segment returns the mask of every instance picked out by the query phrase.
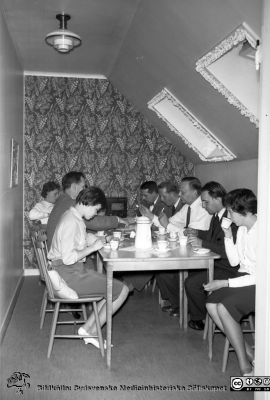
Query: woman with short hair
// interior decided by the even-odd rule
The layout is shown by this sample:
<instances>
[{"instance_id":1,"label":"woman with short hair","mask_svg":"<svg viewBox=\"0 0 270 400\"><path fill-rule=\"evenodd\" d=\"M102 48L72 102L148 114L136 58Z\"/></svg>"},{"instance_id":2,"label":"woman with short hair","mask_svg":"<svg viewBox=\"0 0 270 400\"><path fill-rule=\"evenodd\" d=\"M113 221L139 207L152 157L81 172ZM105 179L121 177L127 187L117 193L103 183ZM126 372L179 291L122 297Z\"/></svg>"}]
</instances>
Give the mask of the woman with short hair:
<instances>
[{"instance_id":1,"label":"woman with short hair","mask_svg":"<svg viewBox=\"0 0 270 400\"><path fill-rule=\"evenodd\" d=\"M96 187L90 187L81 191L77 196L75 205L64 213L56 227L48 257L52 262L53 267L70 287L80 296L100 296L105 298L98 303L98 310L101 327L106 323L106 276L84 267L85 257L103 247L103 243L92 234L86 233L86 227L83 218L88 220L94 217L100 209L104 208L106 204L106 199L102 190ZM113 281L113 300L112 309L114 314L119 309L126 299L129 293L127 286L115 279ZM89 318L77 333L82 336L92 335L96 335L96 329L94 313L92 313ZM93 338L85 338L85 343L90 343L99 348L99 343L97 339Z\"/></svg>"},{"instance_id":2,"label":"woman with short hair","mask_svg":"<svg viewBox=\"0 0 270 400\"><path fill-rule=\"evenodd\" d=\"M224 229L226 253L229 261L232 266L240 266L236 277L226 280L215 280L205 285L204 290L214 292L208 297L206 306L209 314L216 324L225 334L236 352L240 368L241 374L245 376L253 375L253 370L252 366L254 358L253 350L244 340L240 322L243 317L255 311L255 281L256 259L257 225L257 201L256 197L252 191L248 189L237 189L228 193L224 200L231 220L239 227L235 245L233 241L231 228Z\"/></svg>"}]
</instances>

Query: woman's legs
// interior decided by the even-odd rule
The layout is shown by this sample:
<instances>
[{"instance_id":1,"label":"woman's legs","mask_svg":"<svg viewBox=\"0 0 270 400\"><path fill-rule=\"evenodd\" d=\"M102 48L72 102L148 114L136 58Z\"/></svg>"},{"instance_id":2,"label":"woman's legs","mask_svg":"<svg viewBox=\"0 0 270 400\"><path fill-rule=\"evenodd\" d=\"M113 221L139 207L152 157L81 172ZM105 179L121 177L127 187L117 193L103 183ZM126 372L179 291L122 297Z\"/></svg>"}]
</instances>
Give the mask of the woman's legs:
<instances>
[{"instance_id":1,"label":"woman's legs","mask_svg":"<svg viewBox=\"0 0 270 400\"><path fill-rule=\"evenodd\" d=\"M113 301L112 306L112 314L114 314L122 305L125 301L129 293L129 288L125 285L123 285L123 287L121 291L119 296ZM82 327L90 334L96 334L96 325L94 313L92 312L89 318L86 322ZM98 312L99 314L101 328L106 322L106 300L104 299L98 303Z\"/></svg>"},{"instance_id":2,"label":"woman's legs","mask_svg":"<svg viewBox=\"0 0 270 400\"><path fill-rule=\"evenodd\" d=\"M218 308L217 310L218 303L206 303L206 307L209 314L214 322L223 333L224 331L224 329L218 313Z\"/></svg>"},{"instance_id":3,"label":"woman's legs","mask_svg":"<svg viewBox=\"0 0 270 400\"><path fill-rule=\"evenodd\" d=\"M238 360L241 372L243 374L251 372L252 368L247 355L245 342L243 336L242 330L240 325L231 315L227 310L222 303L217 303L217 311L219 318L221 322L221 326L223 326L223 330L229 341L235 350Z\"/></svg>"}]
</instances>

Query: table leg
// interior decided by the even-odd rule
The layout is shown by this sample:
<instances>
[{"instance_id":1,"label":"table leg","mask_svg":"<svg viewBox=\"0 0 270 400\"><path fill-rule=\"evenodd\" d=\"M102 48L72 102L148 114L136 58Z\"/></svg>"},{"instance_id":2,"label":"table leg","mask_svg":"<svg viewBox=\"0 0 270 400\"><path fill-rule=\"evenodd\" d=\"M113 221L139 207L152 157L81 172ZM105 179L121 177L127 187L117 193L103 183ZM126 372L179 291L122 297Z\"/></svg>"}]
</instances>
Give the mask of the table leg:
<instances>
[{"instance_id":1,"label":"table leg","mask_svg":"<svg viewBox=\"0 0 270 400\"><path fill-rule=\"evenodd\" d=\"M107 340L106 359L107 367L110 368L111 366L111 350L112 330L112 296L113 272L111 268L107 267L106 281L107 283L107 293L106 312L106 316L107 328L106 326L107 334Z\"/></svg>"},{"instance_id":2,"label":"table leg","mask_svg":"<svg viewBox=\"0 0 270 400\"><path fill-rule=\"evenodd\" d=\"M97 251L97 256L96 260L97 264L97 272L99 273L103 273L103 263L100 255Z\"/></svg>"},{"instance_id":3,"label":"table leg","mask_svg":"<svg viewBox=\"0 0 270 400\"><path fill-rule=\"evenodd\" d=\"M183 303L183 271L181 270L179 270L179 325L181 329L183 326L183 314L184 310Z\"/></svg>"},{"instance_id":4,"label":"table leg","mask_svg":"<svg viewBox=\"0 0 270 400\"><path fill-rule=\"evenodd\" d=\"M183 323L184 329L187 329L188 323L187 318L188 320L188 310L187 297L186 295L184 283L187 277L188 277L188 273L187 271L183 271Z\"/></svg>"},{"instance_id":5,"label":"table leg","mask_svg":"<svg viewBox=\"0 0 270 400\"><path fill-rule=\"evenodd\" d=\"M213 322L209 315L208 320L208 352L209 360L212 360L212 354L213 336ZM213 281L214 269L214 260L209 260L208 275L208 280L209 282Z\"/></svg>"}]
</instances>

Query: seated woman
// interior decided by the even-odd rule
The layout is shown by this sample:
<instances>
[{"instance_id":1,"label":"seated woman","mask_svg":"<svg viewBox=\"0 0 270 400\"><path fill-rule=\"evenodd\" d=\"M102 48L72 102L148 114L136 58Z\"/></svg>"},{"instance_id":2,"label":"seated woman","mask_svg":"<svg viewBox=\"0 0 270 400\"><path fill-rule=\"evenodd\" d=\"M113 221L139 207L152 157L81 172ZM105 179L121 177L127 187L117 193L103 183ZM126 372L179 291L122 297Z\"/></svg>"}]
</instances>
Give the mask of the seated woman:
<instances>
[{"instance_id":1,"label":"seated woman","mask_svg":"<svg viewBox=\"0 0 270 400\"><path fill-rule=\"evenodd\" d=\"M68 286L77 292L79 296L87 296L91 295L105 297L98 303L98 310L100 319L101 327L106 323L106 276L84 267L85 257L103 247L103 243L93 235L86 232L86 227L83 218L88 220L94 217L98 212L106 203L105 195L101 189L94 187L90 187L81 191L77 196L75 205L64 213L56 227L48 257L52 262L52 266L60 275L64 279ZM117 280L113 280L113 314L119 309L126 299L128 295L128 288L121 282ZM96 335L96 326L93 312L89 318L77 333L82 336L92 335ZM90 343L99 348L99 343L97 339L93 338L84 338L85 344Z\"/></svg>"},{"instance_id":2,"label":"seated woman","mask_svg":"<svg viewBox=\"0 0 270 400\"><path fill-rule=\"evenodd\" d=\"M45 199L40 202L39 202L30 210L29 215L29 219L33 221L41 221L41 223L46 225L48 221L49 216L53 208L55 203L59 196L60 185L54 182L48 182L43 185L41 196Z\"/></svg>"},{"instance_id":3,"label":"seated woman","mask_svg":"<svg viewBox=\"0 0 270 400\"><path fill-rule=\"evenodd\" d=\"M252 348L244 341L243 335L240 324L241 319L245 316L255 311L255 276L256 262L257 222L257 199L253 192L247 189L237 189L228 193L225 199L225 203L231 219L239 228L237 232L236 245L233 241L231 228L223 229L225 234L225 247L227 256L232 267L241 264L236 277L226 280L215 280L203 286L206 291L214 291L207 299L207 310L217 326L224 332L236 352L240 368L241 374L245 376L253 375L253 371L252 367L254 356Z\"/></svg>"}]
</instances>

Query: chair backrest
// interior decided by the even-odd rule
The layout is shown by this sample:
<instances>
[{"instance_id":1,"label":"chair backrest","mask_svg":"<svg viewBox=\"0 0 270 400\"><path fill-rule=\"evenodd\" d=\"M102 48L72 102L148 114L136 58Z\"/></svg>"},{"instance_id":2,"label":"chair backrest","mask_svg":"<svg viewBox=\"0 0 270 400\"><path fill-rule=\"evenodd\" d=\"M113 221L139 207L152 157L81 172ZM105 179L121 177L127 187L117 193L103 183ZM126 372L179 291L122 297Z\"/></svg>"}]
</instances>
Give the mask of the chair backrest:
<instances>
[{"instance_id":1,"label":"chair backrest","mask_svg":"<svg viewBox=\"0 0 270 400\"><path fill-rule=\"evenodd\" d=\"M40 270L45 281L46 286L48 291L49 298L53 299L54 298L55 298L53 289L50 278L48 272L48 262L46 254L46 239L45 241L43 236L43 240L37 239L34 240L34 244L36 251L36 253Z\"/></svg>"}]
</instances>

